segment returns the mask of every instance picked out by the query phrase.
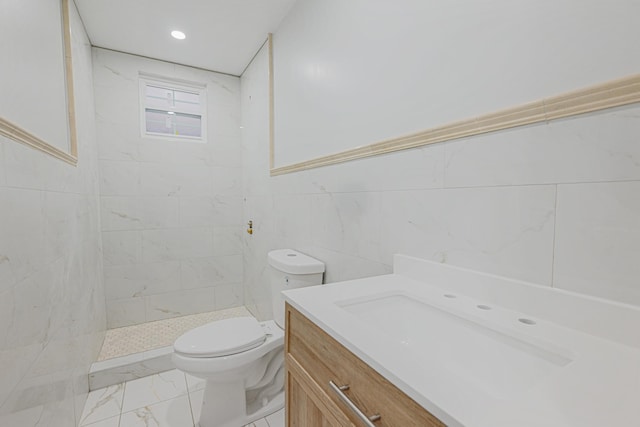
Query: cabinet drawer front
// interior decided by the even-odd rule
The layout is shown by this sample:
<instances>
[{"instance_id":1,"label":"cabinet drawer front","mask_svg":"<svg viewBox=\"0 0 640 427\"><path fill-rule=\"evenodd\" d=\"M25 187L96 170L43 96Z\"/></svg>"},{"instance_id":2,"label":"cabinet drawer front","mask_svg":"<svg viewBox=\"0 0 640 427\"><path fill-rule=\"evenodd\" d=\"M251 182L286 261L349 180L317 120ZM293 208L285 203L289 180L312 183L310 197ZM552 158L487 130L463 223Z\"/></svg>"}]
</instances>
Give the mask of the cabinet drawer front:
<instances>
[{"instance_id":1,"label":"cabinet drawer front","mask_svg":"<svg viewBox=\"0 0 640 427\"><path fill-rule=\"evenodd\" d=\"M332 381L338 386L350 386L343 393L367 416L380 415L380 419L374 422L375 427L426 426L443 426L445 425L379 374L296 310L287 305L287 314L286 351L311 377L323 391L349 418L357 426L365 425L340 398L335 390L328 383Z\"/></svg>"}]
</instances>

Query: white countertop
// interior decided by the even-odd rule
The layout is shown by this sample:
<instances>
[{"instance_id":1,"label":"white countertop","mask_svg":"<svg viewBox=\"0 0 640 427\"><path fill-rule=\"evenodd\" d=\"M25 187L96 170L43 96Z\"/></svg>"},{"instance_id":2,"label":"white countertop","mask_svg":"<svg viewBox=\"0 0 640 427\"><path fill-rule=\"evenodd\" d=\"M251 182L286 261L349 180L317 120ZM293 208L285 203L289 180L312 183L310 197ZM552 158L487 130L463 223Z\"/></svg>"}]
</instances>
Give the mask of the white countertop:
<instances>
[{"instance_id":1,"label":"white countertop","mask_svg":"<svg viewBox=\"0 0 640 427\"><path fill-rule=\"evenodd\" d=\"M393 274L284 292L287 301L391 382L449 426L488 427L567 427L640 426L640 350L633 335L640 334L640 311L636 308L420 260L397 255ZM417 341L403 339L390 324L404 325L386 317L382 306L378 318L370 312L363 315L357 312L371 297L408 296L416 307L425 307L429 314L419 328L426 335ZM422 342L422 338L443 344L431 349ZM469 345L478 350L459 354L454 351ZM632 328L633 334L619 333L621 327ZM535 320L535 325L523 324L519 319Z\"/></svg>"}]
</instances>

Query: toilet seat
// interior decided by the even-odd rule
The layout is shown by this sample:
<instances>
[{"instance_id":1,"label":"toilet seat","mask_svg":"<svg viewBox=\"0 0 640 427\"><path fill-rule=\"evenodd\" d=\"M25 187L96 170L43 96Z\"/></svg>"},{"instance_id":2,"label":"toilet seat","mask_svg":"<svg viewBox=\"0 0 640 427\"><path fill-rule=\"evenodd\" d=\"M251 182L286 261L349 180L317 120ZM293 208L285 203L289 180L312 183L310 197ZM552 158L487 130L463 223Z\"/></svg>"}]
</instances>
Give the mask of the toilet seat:
<instances>
[{"instance_id":1,"label":"toilet seat","mask_svg":"<svg viewBox=\"0 0 640 427\"><path fill-rule=\"evenodd\" d=\"M215 321L189 331L176 340L174 344L174 351L188 357L197 358L213 358L227 356L244 352L262 345L266 339L265 331L257 320L252 317L240 317Z\"/></svg>"}]
</instances>

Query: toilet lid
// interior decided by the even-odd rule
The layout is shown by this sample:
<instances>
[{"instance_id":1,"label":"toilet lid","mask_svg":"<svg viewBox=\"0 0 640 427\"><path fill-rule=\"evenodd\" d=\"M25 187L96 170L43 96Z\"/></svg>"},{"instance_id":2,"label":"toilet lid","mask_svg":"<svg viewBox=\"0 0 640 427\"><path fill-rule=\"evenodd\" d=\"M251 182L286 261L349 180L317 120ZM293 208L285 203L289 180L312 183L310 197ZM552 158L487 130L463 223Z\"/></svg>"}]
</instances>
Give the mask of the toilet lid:
<instances>
[{"instance_id":1,"label":"toilet lid","mask_svg":"<svg viewBox=\"0 0 640 427\"><path fill-rule=\"evenodd\" d=\"M265 333L258 321L252 317L240 317L215 321L187 332L177 339L174 344L174 351L192 357L220 357L243 352L261 345L266 339Z\"/></svg>"}]
</instances>

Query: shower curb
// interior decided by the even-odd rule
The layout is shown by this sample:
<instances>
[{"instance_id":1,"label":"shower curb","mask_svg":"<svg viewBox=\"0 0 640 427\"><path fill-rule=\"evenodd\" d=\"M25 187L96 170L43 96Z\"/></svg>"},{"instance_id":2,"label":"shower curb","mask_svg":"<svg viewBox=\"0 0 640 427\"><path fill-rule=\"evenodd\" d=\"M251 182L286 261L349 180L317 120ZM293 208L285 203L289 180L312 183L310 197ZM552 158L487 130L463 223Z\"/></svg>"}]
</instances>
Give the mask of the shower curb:
<instances>
[{"instance_id":1,"label":"shower curb","mask_svg":"<svg viewBox=\"0 0 640 427\"><path fill-rule=\"evenodd\" d=\"M152 350L141 352L93 363L89 372L89 390L91 391L109 386L175 369L171 356L173 352L173 346L167 346Z\"/></svg>"}]
</instances>

